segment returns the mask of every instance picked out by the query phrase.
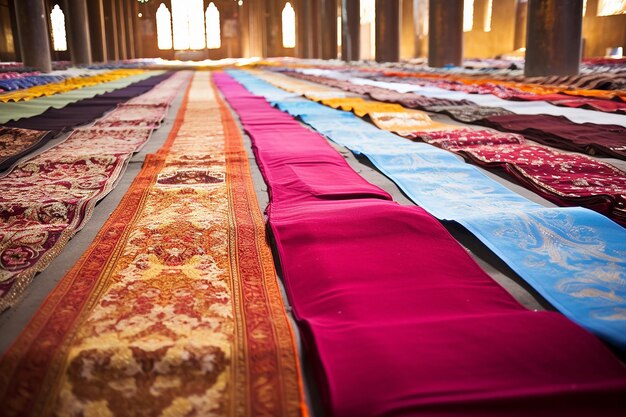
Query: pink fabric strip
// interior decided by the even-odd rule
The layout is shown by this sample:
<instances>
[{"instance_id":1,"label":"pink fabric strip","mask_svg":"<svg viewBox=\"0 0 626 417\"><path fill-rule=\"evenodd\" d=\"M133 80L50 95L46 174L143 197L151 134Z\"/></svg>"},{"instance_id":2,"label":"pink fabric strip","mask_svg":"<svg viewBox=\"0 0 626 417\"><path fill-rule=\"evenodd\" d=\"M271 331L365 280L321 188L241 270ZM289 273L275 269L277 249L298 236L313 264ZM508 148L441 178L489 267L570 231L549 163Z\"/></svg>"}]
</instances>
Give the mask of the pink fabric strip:
<instances>
[{"instance_id":1,"label":"pink fabric strip","mask_svg":"<svg viewBox=\"0 0 626 417\"><path fill-rule=\"evenodd\" d=\"M584 416L617 416L626 413L626 372L614 356L597 339L556 312L528 312L484 272L436 220L419 207L398 205L383 191L360 178L322 138L252 94L225 74L216 74L215 82L238 115L252 140L255 154L272 194L268 214L280 259L286 288L314 368L328 416Z\"/></svg>"}]
</instances>

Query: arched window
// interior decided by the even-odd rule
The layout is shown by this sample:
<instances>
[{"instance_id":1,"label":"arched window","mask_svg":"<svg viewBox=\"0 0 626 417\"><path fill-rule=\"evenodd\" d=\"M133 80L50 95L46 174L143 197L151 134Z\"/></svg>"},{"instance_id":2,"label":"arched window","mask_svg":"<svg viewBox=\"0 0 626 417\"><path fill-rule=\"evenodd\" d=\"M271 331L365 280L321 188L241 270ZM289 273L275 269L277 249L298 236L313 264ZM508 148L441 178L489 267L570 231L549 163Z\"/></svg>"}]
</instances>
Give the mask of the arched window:
<instances>
[{"instance_id":1,"label":"arched window","mask_svg":"<svg viewBox=\"0 0 626 417\"><path fill-rule=\"evenodd\" d=\"M170 11L164 3L161 3L156 13L157 41L158 49L163 50L167 50L172 49L172 40L171 17Z\"/></svg>"},{"instance_id":2,"label":"arched window","mask_svg":"<svg viewBox=\"0 0 626 417\"><path fill-rule=\"evenodd\" d=\"M206 41L208 49L219 49L221 45L220 16L219 11L212 1L207 8L205 13L206 23Z\"/></svg>"},{"instance_id":3,"label":"arched window","mask_svg":"<svg viewBox=\"0 0 626 417\"><path fill-rule=\"evenodd\" d=\"M473 30L473 18L474 4L474 0L464 0L463 23L463 31L466 32Z\"/></svg>"},{"instance_id":4,"label":"arched window","mask_svg":"<svg viewBox=\"0 0 626 417\"><path fill-rule=\"evenodd\" d=\"M293 48L296 46L295 23L295 12L290 2L287 2L284 7L282 11L282 42L284 48Z\"/></svg>"},{"instance_id":5,"label":"arched window","mask_svg":"<svg viewBox=\"0 0 626 417\"><path fill-rule=\"evenodd\" d=\"M599 0L598 3L597 16L608 16L613 15L626 14L626 0Z\"/></svg>"},{"instance_id":6,"label":"arched window","mask_svg":"<svg viewBox=\"0 0 626 417\"><path fill-rule=\"evenodd\" d=\"M360 55L361 59L375 59L375 0L360 0Z\"/></svg>"},{"instance_id":7,"label":"arched window","mask_svg":"<svg viewBox=\"0 0 626 417\"><path fill-rule=\"evenodd\" d=\"M487 3L487 7L486 7L484 24L483 28L484 32L490 32L491 30L492 14L493 4L493 0L488 0Z\"/></svg>"},{"instance_id":8,"label":"arched window","mask_svg":"<svg viewBox=\"0 0 626 417\"><path fill-rule=\"evenodd\" d=\"M203 0L172 0L173 43L176 50L197 49L203 49L205 46L205 34L204 19Z\"/></svg>"},{"instance_id":9,"label":"arched window","mask_svg":"<svg viewBox=\"0 0 626 417\"><path fill-rule=\"evenodd\" d=\"M52 31L53 49L56 51L67 51L67 46L65 20L64 14L59 5L58 4L53 7L50 15Z\"/></svg>"}]
</instances>

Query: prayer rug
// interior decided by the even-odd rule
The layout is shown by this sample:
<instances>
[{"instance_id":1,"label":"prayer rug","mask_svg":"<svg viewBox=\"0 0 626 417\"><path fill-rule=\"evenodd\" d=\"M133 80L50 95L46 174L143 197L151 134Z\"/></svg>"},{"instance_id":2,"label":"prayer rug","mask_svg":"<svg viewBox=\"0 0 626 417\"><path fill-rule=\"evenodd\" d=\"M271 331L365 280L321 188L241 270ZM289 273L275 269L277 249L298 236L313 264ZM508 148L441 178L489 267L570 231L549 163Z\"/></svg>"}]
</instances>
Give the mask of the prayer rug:
<instances>
[{"instance_id":1,"label":"prayer rug","mask_svg":"<svg viewBox=\"0 0 626 417\"><path fill-rule=\"evenodd\" d=\"M94 125L101 128L134 127L142 127L155 128L160 124L164 116L164 112L161 106L138 104L120 104L112 111L97 121Z\"/></svg>"},{"instance_id":2,"label":"prayer rug","mask_svg":"<svg viewBox=\"0 0 626 417\"><path fill-rule=\"evenodd\" d=\"M124 126L120 129L97 125L74 131L64 142L19 164L8 174L0 179L0 186L9 191L0 196L0 312L17 303L36 272L44 269L58 254L73 235L82 228L89 219L94 206L102 198L116 185L130 158L149 138L154 126ZM178 89L188 80L188 74L181 74L168 79L155 88L169 91L173 88ZM158 113L161 119L167 111L167 107L153 105L154 114Z\"/></svg>"},{"instance_id":3,"label":"prayer rug","mask_svg":"<svg viewBox=\"0 0 626 417\"><path fill-rule=\"evenodd\" d=\"M608 341L621 351L626 352L626 289L622 277L626 275L626 263L624 253L626 230L598 213L580 208L545 208L524 198L483 174L474 167L459 160L454 154L423 143L415 143L381 130L350 113L340 112L323 105L302 99L289 97L275 103L278 108L299 118L325 136L355 153L367 156L376 167L398 185L408 197L439 219L457 221L469 230L556 308L569 318ZM231 71L232 75L254 93L263 94L275 90L272 94L279 98L284 93L266 82L245 72Z\"/></svg>"},{"instance_id":4,"label":"prayer rug","mask_svg":"<svg viewBox=\"0 0 626 417\"><path fill-rule=\"evenodd\" d=\"M156 154L149 156L140 174L85 254L56 287L21 336L0 361L0 401L6 416L99 415L152 416L306 416L293 335L286 315L251 178L241 135L228 111L211 89L208 72L196 74L166 145Z\"/></svg>"},{"instance_id":5,"label":"prayer rug","mask_svg":"<svg viewBox=\"0 0 626 417\"><path fill-rule=\"evenodd\" d=\"M44 144L49 139L53 137L55 133L50 131L33 130L16 128L4 128L0 127L0 172L10 167L23 156L31 152Z\"/></svg>"}]
</instances>

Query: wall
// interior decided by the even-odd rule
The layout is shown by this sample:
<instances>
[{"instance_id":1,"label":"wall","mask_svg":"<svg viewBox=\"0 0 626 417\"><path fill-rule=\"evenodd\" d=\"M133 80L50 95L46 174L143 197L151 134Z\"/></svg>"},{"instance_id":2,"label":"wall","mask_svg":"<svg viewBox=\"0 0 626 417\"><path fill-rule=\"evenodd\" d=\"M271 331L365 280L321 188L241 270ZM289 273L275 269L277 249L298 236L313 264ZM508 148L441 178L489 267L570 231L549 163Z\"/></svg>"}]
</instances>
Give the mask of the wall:
<instances>
[{"instance_id":1,"label":"wall","mask_svg":"<svg viewBox=\"0 0 626 417\"><path fill-rule=\"evenodd\" d=\"M583 37L584 41L583 56L586 58L591 57L604 56L606 48L622 46L626 53L626 14L610 16L596 16L598 0L588 0L586 13L583 19Z\"/></svg>"},{"instance_id":2,"label":"wall","mask_svg":"<svg viewBox=\"0 0 626 417\"><path fill-rule=\"evenodd\" d=\"M414 17L413 0L401 0L401 24L400 59L406 59L414 57L416 52L415 41L415 27L413 21Z\"/></svg>"},{"instance_id":3,"label":"wall","mask_svg":"<svg viewBox=\"0 0 626 417\"><path fill-rule=\"evenodd\" d=\"M17 41L14 37L12 27L12 15L13 11L9 0L0 0L0 61L13 61L17 60L16 49L18 49Z\"/></svg>"},{"instance_id":4,"label":"wall","mask_svg":"<svg viewBox=\"0 0 626 417\"><path fill-rule=\"evenodd\" d=\"M473 27L472 31L464 33L464 57L469 58L491 58L501 54L508 53L514 50L515 22L515 16L516 0L493 0L491 32L483 32L484 21L487 5L487 0L474 0L474 12Z\"/></svg>"},{"instance_id":5,"label":"wall","mask_svg":"<svg viewBox=\"0 0 626 417\"><path fill-rule=\"evenodd\" d=\"M136 29L141 53L139 57L160 57L166 59L220 59L228 57L242 57L244 48L243 41L249 39L242 32L242 28L248 26L248 15L247 11L249 0L244 2L244 6L240 7L233 0L213 0L220 14L221 47L217 49L206 49L198 51L185 51L159 50L157 46L156 23L156 12L161 3L165 3L171 14L172 10L170 0L157 0L138 6L137 11L142 13L142 17L136 19ZM236 21L236 35L230 38L225 37L224 22L230 19ZM204 0L204 12L212 0Z\"/></svg>"}]
</instances>

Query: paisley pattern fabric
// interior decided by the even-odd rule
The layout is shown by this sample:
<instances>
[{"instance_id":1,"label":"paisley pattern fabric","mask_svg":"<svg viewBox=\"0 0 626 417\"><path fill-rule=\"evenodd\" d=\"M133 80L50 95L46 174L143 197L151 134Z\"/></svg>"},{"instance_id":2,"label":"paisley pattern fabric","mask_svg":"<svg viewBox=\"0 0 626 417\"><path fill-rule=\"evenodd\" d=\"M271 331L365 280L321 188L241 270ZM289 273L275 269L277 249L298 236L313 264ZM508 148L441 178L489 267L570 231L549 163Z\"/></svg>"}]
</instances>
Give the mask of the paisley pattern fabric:
<instances>
[{"instance_id":1,"label":"paisley pattern fabric","mask_svg":"<svg viewBox=\"0 0 626 417\"><path fill-rule=\"evenodd\" d=\"M130 158L148 140L155 125L137 126L135 122L124 123L122 118L114 125L105 123L74 131L64 142L19 164L8 174L0 180L1 188L12 191L0 194L0 312L17 303L36 273L46 267L62 249L70 238L86 224L96 203L114 187ZM165 81L155 88L168 92L158 94L171 101L174 95L188 79L189 74L180 74ZM162 119L168 109L160 104L152 107L152 112ZM114 116L119 118L119 112L134 113L133 107L120 109Z\"/></svg>"},{"instance_id":2,"label":"paisley pattern fabric","mask_svg":"<svg viewBox=\"0 0 626 417\"><path fill-rule=\"evenodd\" d=\"M54 132L27 129L13 128L6 128L0 127L0 171L7 169L20 158L24 155L34 150L43 145L46 141L54 136Z\"/></svg>"},{"instance_id":3,"label":"paisley pattern fabric","mask_svg":"<svg viewBox=\"0 0 626 417\"><path fill-rule=\"evenodd\" d=\"M206 72L197 74L168 140L158 154L150 155L133 185L84 256L63 279L39 311L35 319L0 361L0 399L6 416L100 415L151 416L298 416L304 414L295 346L275 274L271 253L265 239L263 219L257 205L241 135L226 108L217 101Z\"/></svg>"},{"instance_id":4,"label":"paisley pattern fabric","mask_svg":"<svg viewBox=\"0 0 626 417\"><path fill-rule=\"evenodd\" d=\"M456 221L463 225L502 259L518 274L555 307L569 318L608 341L622 351L626 351L626 295L626 253L624 247L626 230L600 214L580 208L545 208L524 198L461 161L451 153L426 144L408 141L365 122L352 114L338 111L314 102L305 103L303 99L289 98L276 103L279 108L297 117L333 141L355 152L365 154L377 168L397 184L407 196L439 219ZM254 93L261 94L273 87L268 83L248 73L232 71L232 75ZM526 236L524 245L519 245L521 236Z\"/></svg>"}]
</instances>

